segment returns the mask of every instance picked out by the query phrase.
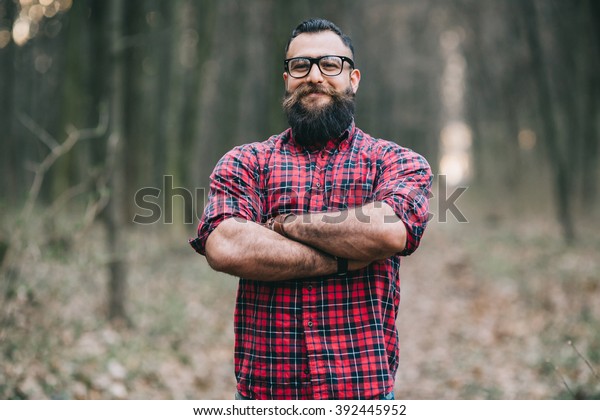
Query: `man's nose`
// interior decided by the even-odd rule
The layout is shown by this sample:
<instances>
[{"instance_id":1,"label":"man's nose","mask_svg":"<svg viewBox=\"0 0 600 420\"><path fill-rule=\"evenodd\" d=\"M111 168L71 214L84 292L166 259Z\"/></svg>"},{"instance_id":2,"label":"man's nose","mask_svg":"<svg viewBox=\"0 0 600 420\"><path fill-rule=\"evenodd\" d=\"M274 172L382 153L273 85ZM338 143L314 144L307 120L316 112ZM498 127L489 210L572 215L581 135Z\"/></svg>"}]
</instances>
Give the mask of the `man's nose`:
<instances>
[{"instance_id":1,"label":"man's nose","mask_svg":"<svg viewBox=\"0 0 600 420\"><path fill-rule=\"evenodd\" d=\"M307 76L306 75L306 80L307 82L316 83L321 83L323 80L323 76L317 63L313 63Z\"/></svg>"}]
</instances>

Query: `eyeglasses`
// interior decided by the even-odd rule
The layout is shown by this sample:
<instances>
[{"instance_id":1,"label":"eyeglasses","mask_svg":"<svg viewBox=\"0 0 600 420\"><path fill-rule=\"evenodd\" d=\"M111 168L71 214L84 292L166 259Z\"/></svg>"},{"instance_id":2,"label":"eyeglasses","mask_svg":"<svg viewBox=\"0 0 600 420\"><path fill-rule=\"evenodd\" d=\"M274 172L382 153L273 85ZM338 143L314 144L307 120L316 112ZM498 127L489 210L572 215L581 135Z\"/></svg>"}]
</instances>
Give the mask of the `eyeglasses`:
<instances>
[{"instance_id":1,"label":"eyeglasses","mask_svg":"<svg viewBox=\"0 0 600 420\"><path fill-rule=\"evenodd\" d=\"M316 64L323 75L328 76L336 76L342 73L344 62L348 62L353 69L354 67L354 61L348 57L342 56L329 55L315 58L305 57L297 57L284 60L285 71L293 78L301 78L305 77L310 73L313 64Z\"/></svg>"}]
</instances>

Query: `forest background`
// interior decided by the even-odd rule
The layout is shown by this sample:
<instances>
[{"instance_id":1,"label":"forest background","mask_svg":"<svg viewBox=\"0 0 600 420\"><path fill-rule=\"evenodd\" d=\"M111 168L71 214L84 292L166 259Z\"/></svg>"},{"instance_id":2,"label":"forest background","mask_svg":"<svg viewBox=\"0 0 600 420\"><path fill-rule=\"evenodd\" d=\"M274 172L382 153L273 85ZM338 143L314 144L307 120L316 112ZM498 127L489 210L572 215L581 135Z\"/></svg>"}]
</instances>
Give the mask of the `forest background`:
<instances>
[{"instance_id":1,"label":"forest background","mask_svg":"<svg viewBox=\"0 0 600 420\"><path fill-rule=\"evenodd\" d=\"M403 261L401 313L398 318L402 358L396 389L398 398L600 398L600 212L598 207L600 80L600 3L594 1L526 0L367 0L363 1L187 0L0 0L0 399L174 398L207 399L231 398L234 393L232 316L237 280L214 272L187 244L203 208L209 174L219 158L233 146L264 139L287 128L281 108L284 47L292 28L307 17L325 17L335 22L354 39L356 64L363 76L357 98L356 124L368 133L410 147L428 159L436 176L431 203L432 220L419 252Z\"/></svg>"}]
</instances>

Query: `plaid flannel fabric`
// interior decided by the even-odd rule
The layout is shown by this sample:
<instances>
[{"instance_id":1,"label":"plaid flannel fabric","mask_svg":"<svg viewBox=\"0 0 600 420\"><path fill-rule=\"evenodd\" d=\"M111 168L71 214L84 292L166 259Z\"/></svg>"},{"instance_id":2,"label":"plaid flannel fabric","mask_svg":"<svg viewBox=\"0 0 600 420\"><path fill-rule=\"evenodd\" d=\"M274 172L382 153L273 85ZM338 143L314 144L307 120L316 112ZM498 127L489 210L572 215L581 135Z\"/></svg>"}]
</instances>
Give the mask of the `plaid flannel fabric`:
<instances>
[{"instance_id":1,"label":"plaid flannel fabric","mask_svg":"<svg viewBox=\"0 0 600 420\"><path fill-rule=\"evenodd\" d=\"M418 154L389 141L374 138L352 125L339 140L330 141L324 149L308 150L295 143L290 129L263 142L236 147L222 158L213 170L208 202L198 228L198 237L190 243L202 255L207 237L225 218L236 217L259 223L278 214L292 212L296 214L337 210L356 207L371 202L384 202L390 205L407 228L407 244L404 252L342 276L330 276L272 283L240 278L234 317L235 343L235 371L241 395L259 399L375 399L392 391L398 363L399 345L395 323L400 299L400 257L411 253L417 248L428 220L428 199L432 178L428 162Z\"/></svg>"}]
</instances>

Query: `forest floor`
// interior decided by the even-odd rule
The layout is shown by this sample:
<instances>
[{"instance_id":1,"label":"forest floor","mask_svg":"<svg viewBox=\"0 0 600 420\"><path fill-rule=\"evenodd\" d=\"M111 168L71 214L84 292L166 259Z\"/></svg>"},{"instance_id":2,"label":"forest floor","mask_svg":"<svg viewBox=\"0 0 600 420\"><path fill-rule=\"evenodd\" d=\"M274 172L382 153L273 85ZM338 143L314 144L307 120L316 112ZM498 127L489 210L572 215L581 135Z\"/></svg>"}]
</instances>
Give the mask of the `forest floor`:
<instances>
[{"instance_id":1,"label":"forest floor","mask_svg":"<svg viewBox=\"0 0 600 420\"><path fill-rule=\"evenodd\" d=\"M475 214L467 223L431 221L419 251L402 261L402 298L398 320L401 349L401 361L395 391L398 399L523 399L600 398L600 232L590 228L573 246L564 245L550 219L513 220L493 214ZM132 321L132 328L110 326L105 320L106 254L102 247L102 229L81 243L31 252L33 263L21 267L19 286L0 310L0 399L232 399L234 393L232 321L237 280L230 276L216 273L186 244L186 236L155 227L138 227L129 233L129 290L127 307Z\"/></svg>"}]
</instances>

